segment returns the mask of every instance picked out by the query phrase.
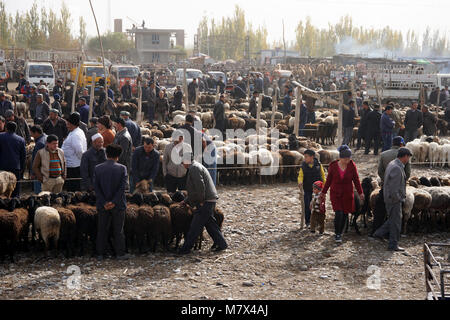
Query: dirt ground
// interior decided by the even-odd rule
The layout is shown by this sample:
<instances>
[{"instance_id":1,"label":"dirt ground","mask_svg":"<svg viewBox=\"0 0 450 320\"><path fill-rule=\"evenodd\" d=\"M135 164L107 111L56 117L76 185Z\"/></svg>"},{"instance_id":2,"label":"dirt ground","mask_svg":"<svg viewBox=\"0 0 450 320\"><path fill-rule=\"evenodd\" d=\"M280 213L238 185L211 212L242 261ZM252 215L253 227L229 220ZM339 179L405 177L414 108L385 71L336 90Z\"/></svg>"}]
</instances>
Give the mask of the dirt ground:
<instances>
[{"instance_id":1,"label":"dirt ground","mask_svg":"<svg viewBox=\"0 0 450 320\"><path fill-rule=\"evenodd\" d=\"M218 205L225 210L224 234L230 246L228 250L220 254L211 253L208 249L213 244L207 235L201 251L185 256L160 252L137 256L128 261L121 262L112 260L98 261L89 257L67 259L59 258L35 263L38 254L20 254L17 264L0 264L0 299L7 299L424 299L425 295L423 256L422 250L424 242L450 242L449 233L426 234L412 234L402 238L400 244L407 249L407 254L387 252L387 243L367 240L367 229L361 228L363 235L358 237L353 230L344 235L344 242L340 245L335 245L333 233L333 213L328 202L326 234L322 236L312 234L307 230L300 230L298 191L295 183L288 184L219 187L220 200ZM354 157L359 169L361 178L376 172L377 157L370 155L366 156L358 152ZM413 166L413 175L424 175L447 174L449 169L434 169L432 174L429 168ZM72 270L71 265L81 272L78 274ZM68 280L73 286L67 286Z\"/></svg>"}]
</instances>

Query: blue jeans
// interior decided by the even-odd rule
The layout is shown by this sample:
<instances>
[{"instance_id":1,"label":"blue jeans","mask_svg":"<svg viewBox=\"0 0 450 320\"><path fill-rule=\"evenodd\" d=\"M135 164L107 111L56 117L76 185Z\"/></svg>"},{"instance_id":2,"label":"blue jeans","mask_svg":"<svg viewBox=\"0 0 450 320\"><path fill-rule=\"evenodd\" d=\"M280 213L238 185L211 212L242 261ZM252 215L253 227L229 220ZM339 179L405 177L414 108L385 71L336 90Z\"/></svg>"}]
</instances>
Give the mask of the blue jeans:
<instances>
[{"instance_id":1,"label":"blue jeans","mask_svg":"<svg viewBox=\"0 0 450 320\"><path fill-rule=\"evenodd\" d=\"M383 152L387 150L391 149L392 145L392 133L382 133L383 147L382 152Z\"/></svg>"},{"instance_id":2,"label":"blue jeans","mask_svg":"<svg viewBox=\"0 0 450 320\"><path fill-rule=\"evenodd\" d=\"M37 181L36 181L34 182L33 183L33 190L35 194L39 194L42 190L42 187L41 182Z\"/></svg>"},{"instance_id":3,"label":"blue jeans","mask_svg":"<svg viewBox=\"0 0 450 320\"><path fill-rule=\"evenodd\" d=\"M312 200L312 191L304 191L304 195L305 213L305 222L306 224L310 224L310 219L311 215L310 204Z\"/></svg>"}]
</instances>

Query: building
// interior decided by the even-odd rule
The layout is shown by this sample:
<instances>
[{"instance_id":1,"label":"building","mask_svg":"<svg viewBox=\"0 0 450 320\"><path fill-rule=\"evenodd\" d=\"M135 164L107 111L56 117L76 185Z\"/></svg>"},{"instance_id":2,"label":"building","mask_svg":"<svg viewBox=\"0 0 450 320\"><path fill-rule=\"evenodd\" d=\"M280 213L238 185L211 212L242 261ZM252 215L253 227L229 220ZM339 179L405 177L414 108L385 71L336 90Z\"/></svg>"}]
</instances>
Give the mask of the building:
<instances>
[{"instance_id":1,"label":"building","mask_svg":"<svg viewBox=\"0 0 450 320\"><path fill-rule=\"evenodd\" d=\"M158 29L136 28L127 30L127 33L133 37L135 42L134 59L137 62L141 64L164 64L172 61L176 61L176 57L185 54L180 51L180 48L184 48L185 35L184 30L172 29Z\"/></svg>"},{"instance_id":2,"label":"building","mask_svg":"<svg viewBox=\"0 0 450 320\"><path fill-rule=\"evenodd\" d=\"M260 53L260 63L263 65L272 64L270 65L275 65L279 63L284 63L285 52L283 49L279 48L274 48L276 49L268 50L261 50ZM300 56L299 52L286 50L286 58L290 57L293 58L300 58Z\"/></svg>"}]
</instances>

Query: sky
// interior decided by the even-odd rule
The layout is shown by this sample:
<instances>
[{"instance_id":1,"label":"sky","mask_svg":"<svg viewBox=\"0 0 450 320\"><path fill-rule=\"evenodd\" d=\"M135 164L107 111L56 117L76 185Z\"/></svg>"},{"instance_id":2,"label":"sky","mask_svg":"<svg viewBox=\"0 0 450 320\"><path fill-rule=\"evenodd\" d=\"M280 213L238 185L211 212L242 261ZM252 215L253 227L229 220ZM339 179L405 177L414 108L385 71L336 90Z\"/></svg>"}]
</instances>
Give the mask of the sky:
<instances>
[{"instance_id":1,"label":"sky","mask_svg":"<svg viewBox=\"0 0 450 320\"><path fill-rule=\"evenodd\" d=\"M252 23L254 27L262 25L267 27L269 34L269 44L282 39L282 21L284 20L286 41L293 41L295 37L295 28L300 20L310 16L314 26L326 28L329 22L333 24L337 22L341 16L348 14L352 16L354 25L359 26L380 28L388 25L394 29L405 32L410 28L422 34L428 25L432 30L438 29L450 35L450 23L448 23L448 15L450 11L450 1L446 0L288 0L284 1L262 0L248 0L244 1L228 0L175 0L165 1L111 0L111 23L108 22L108 0L92 0L99 24L100 32L105 32L109 27L113 29L113 19L119 18L123 19L123 29L129 28L136 21L140 26L144 19L146 28L161 28L184 29L186 34L186 46L192 46L194 37L199 22L203 16L218 19L224 16L232 16L236 3L245 11L247 21ZM78 17L82 14L87 24L88 36L96 36L95 23L90 8L88 0L65 0L72 14L73 34L78 35ZM35 0L4 0L8 12L22 11L27 6L31 6ZM36 0L38 5L59 10L62 0Z\"/></svg>"}]
</instances>

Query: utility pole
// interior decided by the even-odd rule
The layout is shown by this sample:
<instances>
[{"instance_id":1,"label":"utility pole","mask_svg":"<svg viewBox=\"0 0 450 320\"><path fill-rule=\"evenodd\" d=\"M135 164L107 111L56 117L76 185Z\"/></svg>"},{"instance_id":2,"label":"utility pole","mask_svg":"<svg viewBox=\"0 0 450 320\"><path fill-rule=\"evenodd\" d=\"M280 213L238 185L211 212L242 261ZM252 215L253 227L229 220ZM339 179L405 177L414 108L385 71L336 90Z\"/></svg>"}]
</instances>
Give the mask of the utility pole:
<instances>
[{"instance_id":1,"label":"utility pole","mask_svg":"<svg viewBox=\"0 0 450 320\"><path fill-rule=\"evenodd\" d=\"M245 57L249 63L250 61L250 36L248 35L246 36L245 45Z\"/></svg>"},{"instance_id":2,"label":"utility pole","mask_svg":"<svg viewBox=\"0 0 450 320\"><path fill-rule=\"evenodd\" d=\"M286 47L285 36L285 32L284 19L282 20L283 28L283 38L284 54L284 64L286 64Z\"/></svg>"},{"instance_id":3,"label":"utility pole","mask_svg":"<svg viewBox=\"0 0 450 320\"><path fill-rule=\"evenodd\" d=\"M194 37L194 46L193 55L198 57L199 55L198 37L198 34L195 34Z\"/></svg>"}]
</instances>

